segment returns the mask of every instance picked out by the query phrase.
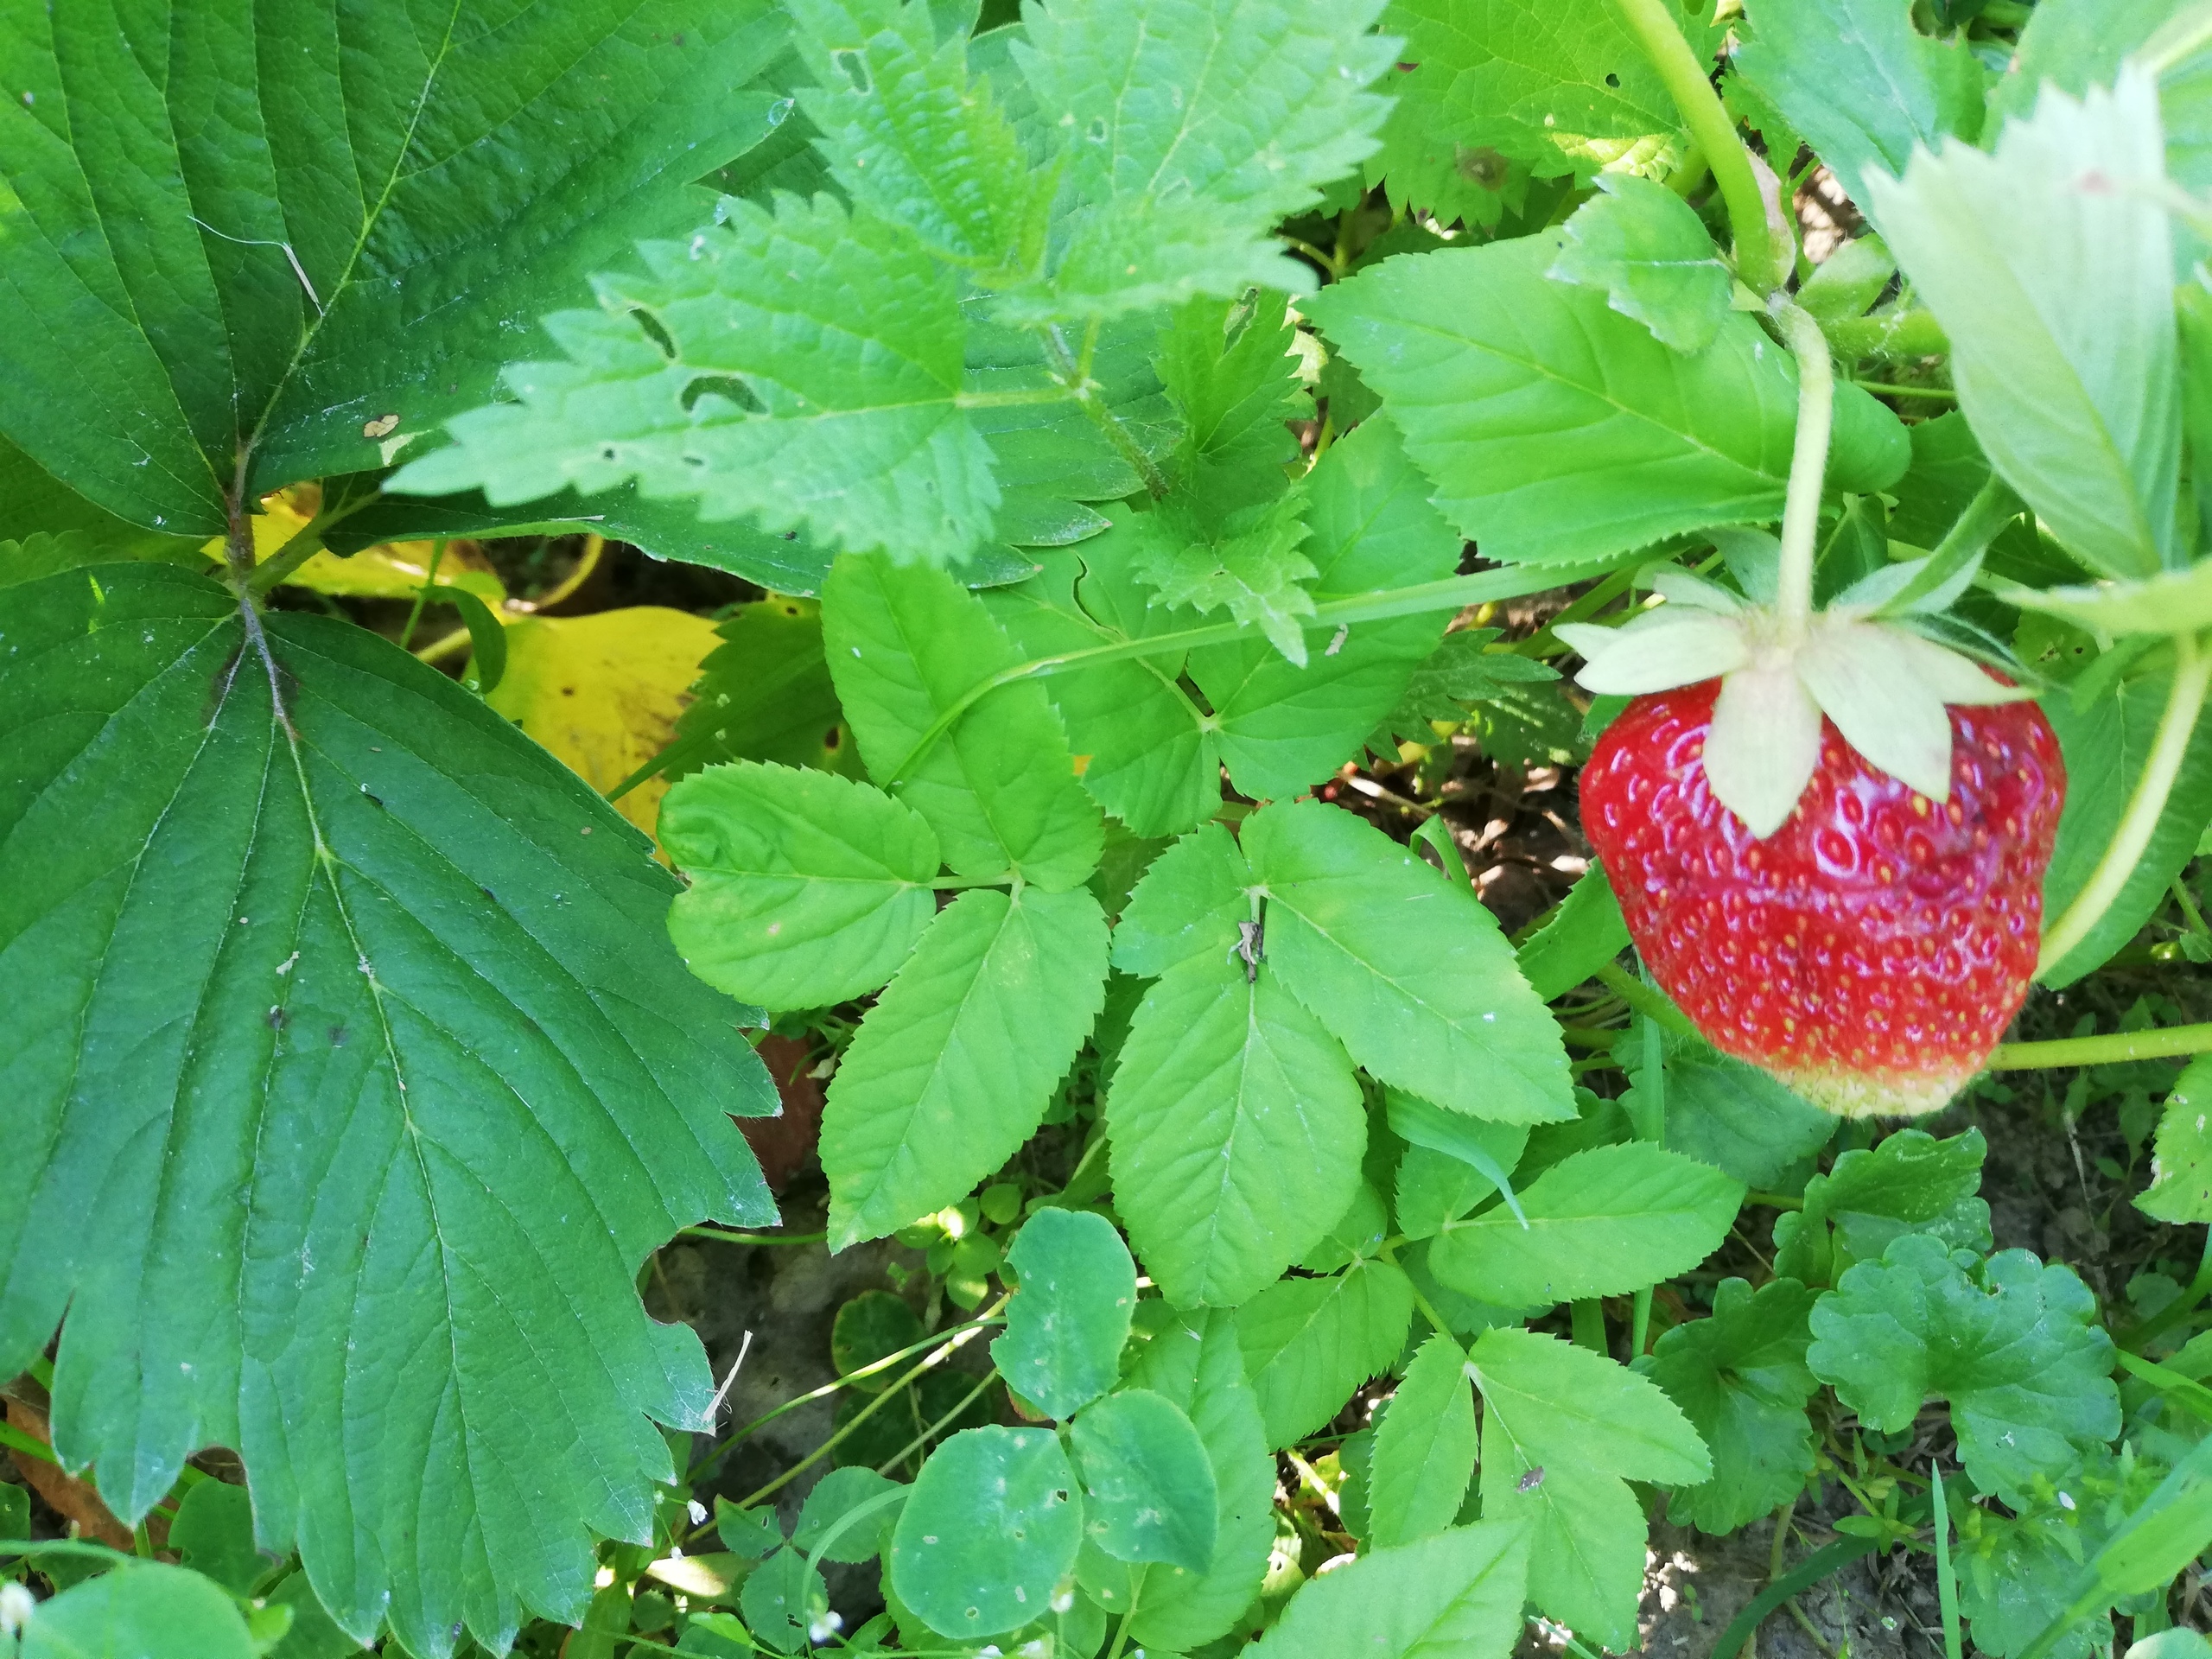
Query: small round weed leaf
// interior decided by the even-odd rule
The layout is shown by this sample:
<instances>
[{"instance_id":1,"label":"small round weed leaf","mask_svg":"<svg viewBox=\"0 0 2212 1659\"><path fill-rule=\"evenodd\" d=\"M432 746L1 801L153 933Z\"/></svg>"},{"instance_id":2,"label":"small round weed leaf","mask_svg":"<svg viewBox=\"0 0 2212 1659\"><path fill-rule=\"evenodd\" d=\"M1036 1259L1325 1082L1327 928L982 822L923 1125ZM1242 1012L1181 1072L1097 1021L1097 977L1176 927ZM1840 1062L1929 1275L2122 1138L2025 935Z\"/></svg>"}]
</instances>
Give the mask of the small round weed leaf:
<instances>
[{"instance_id":1,"label":"small round weed leaf","mask_svg":"<svg viewBox=\"0 0 2212 1659\"><path fill-rule=\"evenodd\" d=\"M805 1553L795 1547L780 1549L746 1580L739 1602L746 1623L757 1640L779 1652L801 1652L809 1646L810 1626L827 1609L827 1589L818 1571L809 1568Z\"/></svg>"},{"instance_id":2,"label":"small round weed leaf","mask_svg":"<svg viewBox=\"0 0 2212 1659\"><path fill-rule=\"evenodd\" d=\"M772 1507L760 1510L744 1510L717 1496L715 1504L718 1535L725 1547L740 1556L756 1560L766 1557L783 1543L783 1535Z\"/></svg>"},{"instance_id":3,"label":"small round weed leaf","mask_svg":"<svg viewBox=\"0 0 2212 1659\"><path fill-rule=\"evenodd\" d=\"M1052 1433L994 1427L964 1431L946 1440L927 1460L899 1518L889 1557L889 1580L899 1599L936 1632L961 1639L987 1637L1021 1626L1047 1612L1054 1590L1072 1568L1082 1536L1083 1509L1072 1470Z\"/></svg>"},{"instance_id":4,"label":"small round weed leaf","mask_svg":"<svg viewBox=\"0 0 2212 1659\"><path fill-rule=\"evenodd\" d=\"M1007 1259L1018 1276L1019 1288L1007 1307L1007 1332L993 1344L993 1358L1011 1389L1056 1419L1065 1420L1112 1387L1118 1376L1120 1356L1128 1337L1136 1298L1135 1263L1114 1226L1093 1213L1053 1208L1039 1211L1018 1233Z\"/></svg>"},{"instance_id":5,"label":"small round weed leaf","mask_svg":"<svg viewBox=\"0 0 2212 1659\"><path fill-rule=\"evenodd\" d=\"M1166 1397L1147 1389L1133 1389L1109 1395L1084 1410L1071 1424L1073 1451L1084 1484L1086 1535L1109 1555L1126 1561L1163 1561L1201 1573L1210 1566L1216 1543L1218 1494L1211 1460L1191 1419Z\"/></svg>"},{"instance_id":6,"label":"small round weed leaf","mask_svg":"<svg viewBox=\"0 0 2212 1659\"><path fill-rule=\"evenodd\" d=\"M840 1376L849 1375L920 1341L925 1333L918 1317L903 1300L887 1290L871 1289L842 1304L834 1319L831 1338L831 1358ZM893 1379L893 1372L888 1370L859 1380L854 1386L878 1393Z\"/></svg>"},{"instance_id":7,"label":"small round weed leaf","mask_svg":"<svg viewBox=\"0 0 2212 1659\"><path fill-rule=\"evenodd\" d=\"M887 1493L901 1490L898 1484L864 1466L836 1468L821 1480L808 1495L792 1538L795 1548L811 1554L849 1513ZM875 1556L888 1543L899 1505L887 1502L836 1532L821 1558L842 1564L860 1564Z\"/></svg>"},{"instance_id":8,"label":"small round weed leaf","mask_svg":"<svg viewBox=\"0 0 2212 1659\"><path fill-rule=\"evenodd\" d=\"M273 1563L263 1557L254 1546L251 1502L245 1488L208 1479L194 1485L181 1500L169 1534L169 1545L180 1552L184 1565L234 1592L245 1594Z\"/></svg>"},{"instance_id":9,"label":"small round weed leaf","mask_svg":"<svg viewBox=\"0 0 2212 1659\"><path fill-rule=\"evenodd\" d=\"M117 1659L136 1654L191 1654L197 1659L250 1659L256 1650L237 1603L213 1581L183 1568L156 1564L128 1566L78 1585L41 1604L23 1628L22 1659Z\"/></svg>"}]
</instances>

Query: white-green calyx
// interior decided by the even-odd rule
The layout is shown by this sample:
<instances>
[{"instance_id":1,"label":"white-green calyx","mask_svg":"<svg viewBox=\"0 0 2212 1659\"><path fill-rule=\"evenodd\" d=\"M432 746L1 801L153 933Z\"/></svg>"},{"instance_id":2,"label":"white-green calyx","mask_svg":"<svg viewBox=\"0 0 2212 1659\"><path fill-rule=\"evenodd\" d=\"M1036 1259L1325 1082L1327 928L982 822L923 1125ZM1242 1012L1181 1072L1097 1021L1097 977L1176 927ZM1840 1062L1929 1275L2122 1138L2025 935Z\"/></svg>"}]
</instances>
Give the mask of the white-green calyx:
<instances>
[{"instance_id":1,"label":"white-green calyx","mask_svg":"<svg viewBox=\"0 0 2212 1659\"><path fill-rule=\"evenodd\" d=\"M1954 582L1887 611L1883 601L1906 588L1923 561L1878 572L1821 612L1794 619L1679 569L1659 573L1653 586L1669 601L1620 628L1569 623L1556 632L1587 660L1577 683L1595 693L1639 696L1719 677L1722 684L1700 760L1713 795L1763 839L1787 821L1819 764L1823 714L1868 763L1939 804L1948 799L1953 744L1948 705L2001 703L2032 695L1998 681L1972 660L1915 632L1907 618L1948 602Z\"/></svg>"}]
</instances>

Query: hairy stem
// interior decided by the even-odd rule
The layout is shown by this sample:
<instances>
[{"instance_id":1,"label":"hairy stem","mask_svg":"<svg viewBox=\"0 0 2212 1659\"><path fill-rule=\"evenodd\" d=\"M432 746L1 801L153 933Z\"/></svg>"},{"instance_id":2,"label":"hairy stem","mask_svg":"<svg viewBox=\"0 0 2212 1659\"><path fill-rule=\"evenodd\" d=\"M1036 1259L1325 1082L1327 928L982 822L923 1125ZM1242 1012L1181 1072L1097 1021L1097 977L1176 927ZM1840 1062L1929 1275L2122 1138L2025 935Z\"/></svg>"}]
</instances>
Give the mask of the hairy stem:
<instances>
[{"instance_id":1,"label":"hairy stem","mask_svg":"<svg viewBox=\"0 0 2212 1659\"><path fill-rule=\"evenodd\" d=\"M1793 302L1783 299L1772 308L1797 366L1799 381L1798 415L1782 528L1777 607L1785 646L1801 642L1812 614L1814 562L1821 499L1833 423L1834 378L1827 342L1814 317Z\"/></svg>"},{"instance_id":2,"label":"hairy stem","mask_svg":"<svg viewBox=\"0 0 2212 1659\"><path fill-rule=\"evenodd\" d=\"M2114 836L2089 880L2057 921L2045 932L2037 972L2039 978L2050 973L2088 936L2124 888L2150 842L2177 779L2212 679L2212 656L2190 635L2175 636L2177 660L2172 686L2145 769Z\"/></svg>"},{"instance_id":3,"label":"hairy stem","mask_svg":"<svg viewBox=\"0 0 2212 1659\"><path fill-rule=\"evenodd\" d=\"M2099 1065L2152 1058L2176 1058L2212 1052L2212 1023L2081 1038L1999 1045L1986 1068L1992 1071L2024 1071Z\"/></svg>"},{"instance_id":4,"label":"hairy stem","mask_svg":"<svg viewBox=\"0 0 2212 1659\"><path fill-rule=\"evenodd\" d=\"M1694 144L1710 168L1726 208L1735 244L1737 275L1762 297L1781 287L1789 273L1750 155L1738 137L1736 128L1711 84L1707 67L1698 62L1666 0L1611 0L1618 13L1643 48L1681 115Z\"/></svg>"}]
</instances>

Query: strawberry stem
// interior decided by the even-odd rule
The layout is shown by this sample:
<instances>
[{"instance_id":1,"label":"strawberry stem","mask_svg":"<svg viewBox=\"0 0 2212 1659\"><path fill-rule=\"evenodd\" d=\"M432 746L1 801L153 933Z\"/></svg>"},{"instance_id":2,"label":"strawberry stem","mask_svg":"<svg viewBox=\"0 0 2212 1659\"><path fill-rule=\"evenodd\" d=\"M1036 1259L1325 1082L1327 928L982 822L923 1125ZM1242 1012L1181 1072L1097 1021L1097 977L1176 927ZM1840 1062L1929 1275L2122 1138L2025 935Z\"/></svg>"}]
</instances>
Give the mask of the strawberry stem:
<instances>
[{"instance_id":1,"label":"strawberry stem","mask_svg":"<svg viewBox=\"0 0 2212 1659\"><path fill-rule=\"evenodd\" d=\"M1782 526L1776 612L1780 626L1779 642L1787 649L1802 644L1812 616L1814 562L1821 499L1833 423L1834 376L1827 343L1817 322L1804 309L1785 298L1778 298L1771 308L1797 365L1799 382L1798 416Z\"/></svg>"},{"instance_id":2,"label":"strawberry stem","mask_svg":"<svg viewBox=\"0 0 2212 1659\"><path fill-rule=\"evenodd\" d=\"M2146 1059L2176 1058L2212 1052L2212 1023L2072 1039L1999 1045L1986 1066L1991 1071L2028 1071L2119 1064Z\"/></svg>"},{"instance_id":3,"label":"strawberry stem","mask_svg":"<svg viewBox=\"0 0 2212 1659\"><path fill-rule=\"evenodd\" d=\"M2193 636L2175 636L2176 665L2173 683L2144 771L2111 841L2088 882L2044 936L2036 976L2047 979L2094 930L2125 887L2152 838L2187 753L2190 740L2212 683L2212 658Z\"/></svg>"},{"instance_id":4,"label":"strawberry stem","mask_svg":"<svg viewBox=\"0 0 2212 1659\"><path fill-rule=\"evenodd\" d=\"M1712 86L1708 65L1698 61L1666 0L1611 0L1618 15L1641 47L1681 114L1691 140L1693 155L1701 151L1726 205L1734 240L1737 276L1762 297L1781 287L1789 271L1749 152L1738 138L1735 124Z\"/></svg>"}]
</instances>

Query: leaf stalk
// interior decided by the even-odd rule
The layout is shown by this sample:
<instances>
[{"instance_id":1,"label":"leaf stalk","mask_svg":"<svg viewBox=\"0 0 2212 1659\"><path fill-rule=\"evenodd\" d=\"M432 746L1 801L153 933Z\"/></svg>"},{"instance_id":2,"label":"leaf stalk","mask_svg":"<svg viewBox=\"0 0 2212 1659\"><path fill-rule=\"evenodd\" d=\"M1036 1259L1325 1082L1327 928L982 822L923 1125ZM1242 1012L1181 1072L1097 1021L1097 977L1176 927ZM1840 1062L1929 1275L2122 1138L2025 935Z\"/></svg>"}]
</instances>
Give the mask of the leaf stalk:
<instances>
[{"instance_id":1,"label":"leaf stalk","mask_svg":"<svg viewBox=\"0 0 2212 1659\"><path fill-rule=\"evenodd\" d=\"M2196 1024L2163 1029L2062 1039L1999 1045L1993 1052L1986 1069L1996 1071L2039 1070L2120 1064L2153 1058L2180 1058L2212 1051L2212 1024Z\"/></svg>"},{"instance_id":2,"label":"leaf stalk","mask_svg":"<svg viewBox=\"0 0 2212 1659\"><path fill-rule=\"evenodd\" d=\"M1799 383L1798 413L1781 532L1777 611L1785 648L1802 644L1812 617L1814 563L1820 508L1834 416L1834 375L1827 342L1816 321L1796 302L1782 298L1771 308L1797 366Z\"/></svg>"}]
</instances>

